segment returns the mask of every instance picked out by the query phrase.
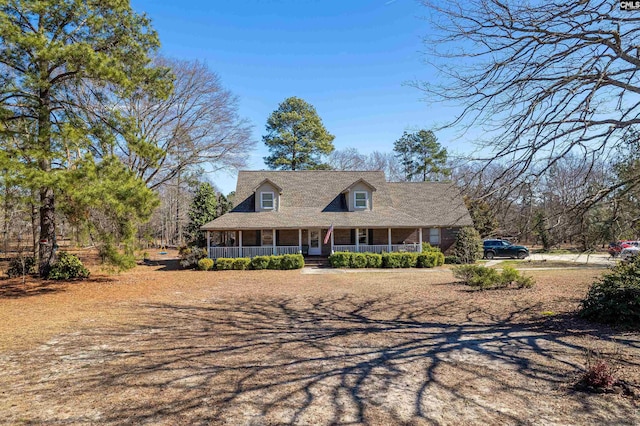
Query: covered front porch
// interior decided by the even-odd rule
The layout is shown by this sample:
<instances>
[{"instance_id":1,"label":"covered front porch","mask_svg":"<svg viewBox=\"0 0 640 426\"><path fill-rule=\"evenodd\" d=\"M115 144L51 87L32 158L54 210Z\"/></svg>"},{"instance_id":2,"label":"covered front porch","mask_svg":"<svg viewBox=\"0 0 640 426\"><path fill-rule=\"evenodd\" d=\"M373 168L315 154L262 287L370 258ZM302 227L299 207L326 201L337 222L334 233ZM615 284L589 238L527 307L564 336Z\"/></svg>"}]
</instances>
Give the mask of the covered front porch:
<instances>
[{"instance_id":1,"label":"covered front porch","mask_svg":"<svg viewBox=\"0 0 640 426\"><path fill-rule=\"evenodd\" d=\"M207 231L207 251L210 258L229 258L292 254L300 253L306 256L326 256L338 251L384 253L397 252L422 252L423 228L335 228L330 233L330 227L322 228L274 229L219 231ZM434 231L428 230L431 244L439 245L439 228L433 228L438 231L436 242Z\"/></svg>"}]
</instances>

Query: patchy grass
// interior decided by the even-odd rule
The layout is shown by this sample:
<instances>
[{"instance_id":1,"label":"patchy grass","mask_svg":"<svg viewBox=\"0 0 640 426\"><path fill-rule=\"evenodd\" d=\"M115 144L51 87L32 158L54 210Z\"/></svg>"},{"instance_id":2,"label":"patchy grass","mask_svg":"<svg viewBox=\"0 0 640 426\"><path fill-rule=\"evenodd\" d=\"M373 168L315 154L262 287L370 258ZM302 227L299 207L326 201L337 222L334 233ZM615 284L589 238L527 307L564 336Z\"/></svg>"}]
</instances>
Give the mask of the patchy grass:
<instances>
[{"instance_id":1,"label":"patchy grass","mask_svg":"<svg viewBox=\"0 0 640 426\"><path fill-rule=\"evenodd\" d=\"M605 270L606 268L599 264L592 264L580 262L553 260L536 260L527 259L523 260L507 260L497 263L491 267L499 269L508 266L516 268L565 268L569 267L574 268L584 268Z\"/></svg>"},{"instance_id":2,"label":"patchy grass","mask_svg":"<svg viewBox=\"0 0 640 426\"><path fill-rule=\"evenodd\" d=\"M175 271L162 262L114 277L96 276L93 281L43 286L34 280L21 292L7 291L0 302L0 411L7 423L192 424L324 424L347 423L384 424L525 424L533 419L544 424L639 424L638 400L614 394L593 395L574 391L571 386L584 371L584 351L602 341L614 346L620 355L621 376L635 386L640 380L640 336L586 323L572 316L597 271L591 269L564 271L533 271L537 284L533 290L472 292L454 281L448 268L427 274L415 272L303 275L298 271L239 271L217 272ZM21 286L20 281L0 280L0 288Z\"/></svg>"}]
</instances>

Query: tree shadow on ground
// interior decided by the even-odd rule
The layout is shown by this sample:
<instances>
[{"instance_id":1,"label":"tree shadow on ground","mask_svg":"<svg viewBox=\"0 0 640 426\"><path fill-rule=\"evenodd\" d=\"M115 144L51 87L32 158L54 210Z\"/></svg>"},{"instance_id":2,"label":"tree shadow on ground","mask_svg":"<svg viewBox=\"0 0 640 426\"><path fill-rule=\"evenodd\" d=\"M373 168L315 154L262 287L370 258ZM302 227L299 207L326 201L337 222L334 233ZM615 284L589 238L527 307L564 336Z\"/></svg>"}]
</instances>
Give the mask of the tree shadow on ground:
<instances>
[{"instance_id":1,"label":"tree shadow on ground","mask_svg":"<svg viewBox=\"0 0 640 426\"><path fill-rule=\"evenodd\" d=\"M287 298L201 301L198 305L174 304L147 304L146 321L122 330L104 330L78 336L63 349L70 368L59 373L17 391L30 392L29 386L39 389L38 394L54 406L62 398L70 403L100 408L100 422L135 425L146 422L258 424L341 424L456 423L525 424L535 417L542 423L606 420L619 424L634 424L640 417L630 404L608 405L586 397L572 395L568 389L571 376L583 368L582 355L591 338L611 339L611 332L568 316L537 320L538 305L516 307L507 315L494 314L479 308L470 310L451 301L430 305L422 300L408 301L385 297L359 297L345 295L313 299ZM640 367L640 340L637 335L616 336L616 343L630 354L625 367L637 371Z\"/></svg>"},{"instance_id":2,"label":"tree shadow on ground","mask_svg":"<svg viewBox=\"0 0 640 426\"><path fill-rule=\"evenodd\" d=\"M68 286L78 282L89 283L104 283L113 282L114 279L107 277L92 277L78 281L60 281L44 280L36 277L28 276L24 283L21 278L8 278L0 279L0 299L14 299L38 296L62 292L66 290Z\"/></svg>"},{"instance_id":3,"label":"tree shadow on ground","mask_svg":"<svg viewBox=\"0 0 640 426\"><path fill-rule=\"evenodd\" d=\"M143 266L153 267L156 271L175 271L184 269L180 264L180 259L159 259L157 260L149 260L144 262Z\"/></svg>"}]
</instances>

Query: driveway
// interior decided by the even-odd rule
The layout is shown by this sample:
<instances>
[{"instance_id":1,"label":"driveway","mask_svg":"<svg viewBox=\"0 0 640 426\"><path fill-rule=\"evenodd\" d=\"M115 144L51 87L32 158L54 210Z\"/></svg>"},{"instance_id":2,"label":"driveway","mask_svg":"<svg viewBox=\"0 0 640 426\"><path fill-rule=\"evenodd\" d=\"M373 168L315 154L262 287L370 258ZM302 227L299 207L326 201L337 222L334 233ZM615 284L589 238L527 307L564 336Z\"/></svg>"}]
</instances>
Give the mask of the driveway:
<instances>
[{"instance_id":1,"label":"driveway","mask_svg":"<svg viewBox=\"0 0 640 426\"><path fill-rule=\"evenodd\" d=\"M534 253L521 262L525 263L531 261L539 262L543 261L554 262L573 262L578 266L586 264L592 265L611 266L618 260L613 258L608 254L597 253L585 254L586 253L558 254ZM486 263L485 266L491 266L500 264L503 260L512 260L508 258L497 258Z\"/></svg>"}]
</instances>

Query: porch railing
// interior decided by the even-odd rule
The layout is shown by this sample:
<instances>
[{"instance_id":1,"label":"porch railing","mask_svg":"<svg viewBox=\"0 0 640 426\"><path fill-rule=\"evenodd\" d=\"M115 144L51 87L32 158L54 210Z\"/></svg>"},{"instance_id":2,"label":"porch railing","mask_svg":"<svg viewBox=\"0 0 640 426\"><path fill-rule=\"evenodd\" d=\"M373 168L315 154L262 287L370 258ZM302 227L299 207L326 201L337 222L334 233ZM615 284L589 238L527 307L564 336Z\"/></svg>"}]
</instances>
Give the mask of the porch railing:
<instances>
[{"instance_id":1,"label":"porch railing","mask_svg":"<svg viewBox=\"0 0 640 426\"><path fill-rule=\"evenodd\" d=\"M390 251L393 252L420 252L420 244L391 244L391 251L388 244L378 245L367 245L361 244L357 247L356 245L333 245L333 251L336 252L340 251L351 252L358 252L362 253L366 252L371 253L385 253Z\"/></svg>"},{"instance_id":2,"label":"porch railing","mask_svg":"<svg viewBox=\"0 0 640 426\"><path fill-rule=\"evenodd\" d=\"M262 246L258 247L252 246L247 247L210 247L209 252L209 257L213 259L222 258L230 258L247 257L251 258L257 256L281 255L288 254L296 254L300 252L300 248L297 246Z\"/></svg>"}]
</instances>

